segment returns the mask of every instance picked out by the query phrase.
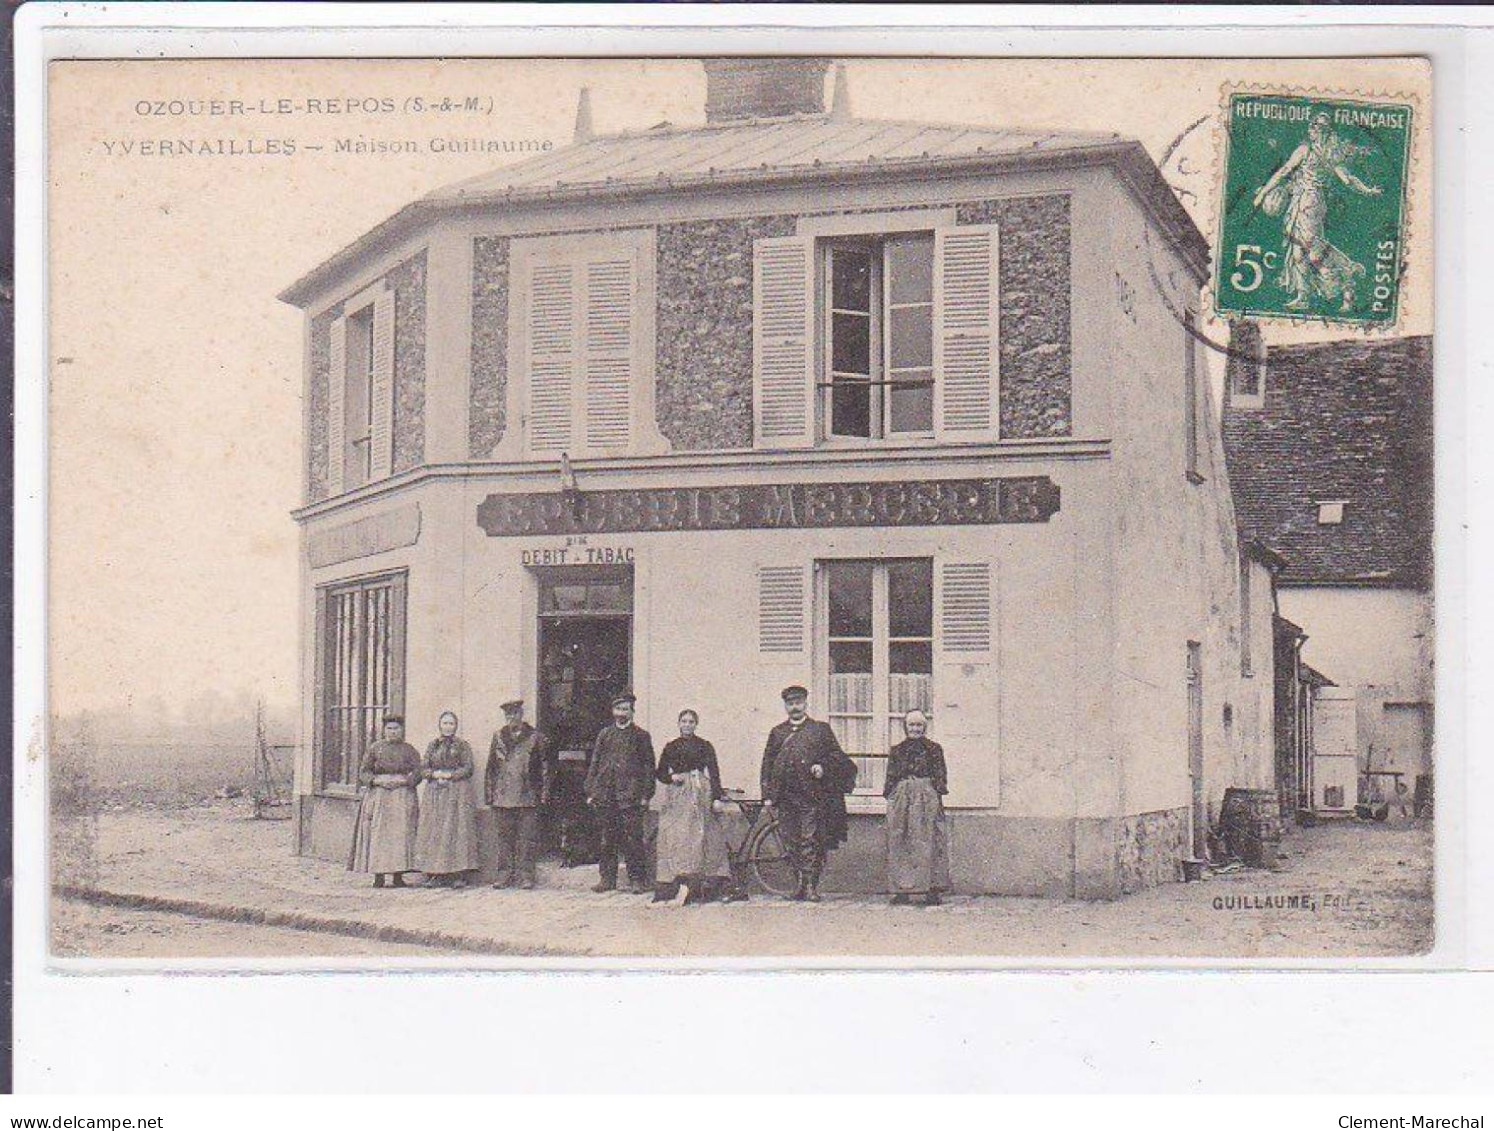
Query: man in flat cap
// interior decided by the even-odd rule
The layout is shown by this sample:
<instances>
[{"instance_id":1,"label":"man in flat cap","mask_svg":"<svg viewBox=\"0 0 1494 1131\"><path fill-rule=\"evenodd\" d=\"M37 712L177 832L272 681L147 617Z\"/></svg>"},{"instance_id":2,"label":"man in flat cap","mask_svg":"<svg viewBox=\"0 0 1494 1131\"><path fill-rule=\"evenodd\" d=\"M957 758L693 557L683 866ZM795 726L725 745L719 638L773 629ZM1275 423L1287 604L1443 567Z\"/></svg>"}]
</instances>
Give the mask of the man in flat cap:
<instances>
[{"instance_id":1,"label":"man in flat cap","mask_svg":"<svg viewBox=\"0 0 1494 1131\"><path fill-rule=\"evenodd\" d=\"M764 752L761 777L762 795L777 814L791 862L798 873L798 886L791 899L818 902L820 877L828 851L845 841L848 821L844 797L854 788L857 772L855 763L844 753L830 725L807 716L808 689L793 684L781 692L788 719L771 729Z\"/></svg>"},{"instance_id":2,"label":"man in flat cap","mask_svg":"<svg viewBox=\"0 0 1494 1131\"><path fill-rule=\"evenodd\" d=\"M492 737L485 777L485 802L496 811L498 838L498 876L494 886L500 888L516 885L527 890L536 887L536 857L540 806L547 802L548 786L546 771L547 742L544 736L524 719L523 699L513 698L501 704L506 723Z\"/></svg>"},{"instance_id":3,"label":"man in flat cap","mask_svg":"<svg viewBox=\"0 0 1494 1131\"><path fill-rule=\"evenodd\" d=\"M603 728L595 740L592 759L585 783L586 798L596 814L601 833L598 883L593 890L599 892L612 891L617 887L619 852L625 858L630 891L638 895L647 890L644 826L647 806L656 789L655 760L650 734L632 722L636 697L626 691L612 698L613 723Z\"/></svg>"}]
</instances>

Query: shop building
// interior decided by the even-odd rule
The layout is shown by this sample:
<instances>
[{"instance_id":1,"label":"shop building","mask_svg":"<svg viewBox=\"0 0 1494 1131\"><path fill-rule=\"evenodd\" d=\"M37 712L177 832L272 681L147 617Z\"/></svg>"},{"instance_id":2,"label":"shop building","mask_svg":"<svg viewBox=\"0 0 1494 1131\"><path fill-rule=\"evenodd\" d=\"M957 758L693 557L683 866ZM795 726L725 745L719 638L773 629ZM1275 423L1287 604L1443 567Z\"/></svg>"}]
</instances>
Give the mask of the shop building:
<instances>
[{"instance_id":1,"label":"shop building","mask_svg":"<svg viewBox=\"0 0 1494 1131\"><path fill-rule=\"evenodd\" d=\"M1194 329L1207 245L1139 143L1117 136L862 120L851 114L843 75L827 111L823 60L710 60L704 125L596 136L583 93L574 144L429 194L317 267L280 296L306 312L306 504L296 512L302 535L304 746L296 777L298 851L341 859L352 823L356 758L386 711L401 710L420 745L450 707L480 752L515 692L563 747L582 750L607 719L607 696L626 685L639 695L639 720L662 746L681 707L697 708L729 784L756 793L759 759L785 684L803 683L860 767L850 845L833 856L827 888L881 889L881 773L905 709L924 708L949 760L954 883L962 891L1107 897L1178 877L1228 787L1272 785L1271 599L1248 599L1252 569L1238 542L1220 435Z\"/></svg>"},{"instance_id":2,"label":"shop building","mask_svg":"<svg viewBox=\"0 0 1494 1131\"><path fill-rule=\"evenodd\" d=\"M1418 780L1427 797L1431 789L1433 716L1433 494L1432 353L1430 337L1335 342L1266 348L1252 326L1238 330L1228 369L1223 432L1243 536L1262 540L1285 558L1278 580L1281 612L1304 635L1299 658L1332 680L1317 676L1314 754L1298 778L1297 807L1323 813L1350 813L1357 802L1414 798Z\"/></svg>"}]
</instances>

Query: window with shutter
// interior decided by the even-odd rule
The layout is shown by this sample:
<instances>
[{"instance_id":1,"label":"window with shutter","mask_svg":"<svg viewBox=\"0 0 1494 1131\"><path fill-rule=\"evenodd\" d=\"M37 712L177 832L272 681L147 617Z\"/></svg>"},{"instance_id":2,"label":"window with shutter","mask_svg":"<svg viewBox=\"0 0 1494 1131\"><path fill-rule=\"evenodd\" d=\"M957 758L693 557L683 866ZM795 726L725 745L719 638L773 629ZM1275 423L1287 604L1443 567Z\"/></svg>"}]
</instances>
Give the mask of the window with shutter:
<instances>
[{"instance_id":1,"label":"window with shutter","mask_svg":"<svg viewBox=\"0 0 1494 1131\"><path fill-rule=\"evenodd\" d=\"M369 393L370 399L370 426L369 479L386 478L391 473L393 434L392 422L393 412L394 340L395 301L393 292L386 287L380 290L372 306L371 324Z\"/></svg>"},{"instance_id":2,"label":"window with shutter","mask_svg":"<svg viewBox=\"0 0 1494 1131\"><path fill-rule=\"evenodd\" d=\"M528 359L528 408L527 429L530 449L537 453L559 453L571 448L575 359L575 308L576 292L573 263L535 264L529 278Z\"/></svg>"},{"instance_id":3,"label":"window with shutter","mask_svg":"<svg viewBox=\"0 0 1494 1131\"><path fill-rule=\"evenodd\" d=\"M951 441L997 439L999 432L999 236L995 226L969 226L938 230L935 241L935 304L934 365L936 374L935 429L940 439Z\"/></svg>"},{"instance_id":4,"label":"window with shutter","mask_svg":"<svg viewBox=\"0 0 1494 1131\"><path fill-rule=\"evenodd\" d=\"M944 746L950 774L948 804L957 807L995 808L1000 802L999 740L1000 717L997 654L997 600L995 569L989 561L943 561L938 563L935 600L938 616L934 670L939 723L935 737Z\"/></svg>"},{"instance_id":5,"label":"window with shutter","mask_svg":"<svg viewBox=\"0 0 1494 1131\"><path fill-rule=\"evenodd\" d=\"M943 220L927 229L908 227L859 234L838 223L822 234L758 240L755 246L754 415L759 448L804 447L820 440L837 443L932 436L953 443L999 439L999 232L994 225L958 226Z\"/></svg>"},{"instance_id":6,"label":"window with shutter","mask_svg":"<svg viewBox=\"0 0 1494 1131\"><path fill-rule=\"evenodd\" d=\"M757 240L754 255L754 421L757 446L769 448L792 448L812 446L816 427L814 393L816 370L814 358L813 240L805 236Z\"/></svg>"},{"instance_id":7,"label":"window with shutter","mask_svg":"<svg viewBox=\"0 0 1494 1131\"><path fill-rule=\"evenodd\" d=\"M649 453L669 449L653 418L652 231L632 230L599 235L535 237L514 242L511 262L514 281L511 333L515 346L512 391L523 427L507 432L497 458L600 456Z\"/></svg>"},{"instance_id":8,"label":"window with shutter","mask_svg":"<svg viewBox=\"0 0 1494 1131\"><path fill-rule=\"evenodd\" d=\"M991 650L991 576L989 563L946 563L943 572L943 599L941 609L944 650L948 652L966 652L985 653Z\"/></svg>"},{"instance_id":9,"label":"window with shutter","mask_svg":"<svg viewBox=\"0 0 1494 1131\"><path fill-rule=\"evenodd\" d=\"M798 653L804 651L805 620L806 606L804 565L762 565L758 570L759 650L766 653Z\"/></svg>"},{"instance_id":10,"label":"window with shutter","mask_svg":"<svg viewBox=\"0 0 1494 1131\"><path fill-rule=\"evenodd\" d=\"M348 379L346 348L347 325L345 319L339 318L332 322L329 333L327 470L329 495L340 495L345 488L346 430L346 390Z\"/></svg>"},{"instance_id":11,"label":"window with shutter","mask_svg":"<svg viewBox=\"0 0 1494 1131\"><path fill-rule=\"evenodd\" d=\"M887 751L904 737L902 718L914 708L933 718L933 562L929 558L834 560L820 562L817 572L817 669L826 682L825 713L841 745L859 766L855 792L880 798L884 784Z\"/></svg>"},{"instance_id":12,"label":"window with shutter","mask_svg":"<svg viewBox=\"0 0 1494 1131\"><path fill-rule=\"evenodd\" d=\"M391 474L395 304L393 292L381 282L346 301L344 315L333 322L329 331L328 401L328 494L335 495Z\"/></svg>"},{"instance_id":13,"label":"window with shutter","mask_svg":"<svg viewBox=\"0 0 1494 1131\"><path fill-rule=\"evenodd\" d=\"M585 312L586 447L593 450L627 448L631 438L633 359L632 313L634 304L634 270L629 259L593 261L587 265Z\"/></svg>"}]
</instances>

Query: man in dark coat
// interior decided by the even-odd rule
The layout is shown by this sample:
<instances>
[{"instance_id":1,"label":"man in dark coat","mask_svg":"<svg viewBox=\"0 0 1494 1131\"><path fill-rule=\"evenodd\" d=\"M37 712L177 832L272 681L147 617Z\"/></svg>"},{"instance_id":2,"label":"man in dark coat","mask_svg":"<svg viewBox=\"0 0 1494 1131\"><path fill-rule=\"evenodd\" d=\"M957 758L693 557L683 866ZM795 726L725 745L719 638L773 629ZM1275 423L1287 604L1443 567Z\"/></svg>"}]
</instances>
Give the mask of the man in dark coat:
<instances>
[{"instance_id":1,"label":"man in dark coat","mask_svg":"<svg viewBox=\"0 0 1494 1131\"><path fill-rule=\"evenodd\" d=\"M856 764L843 752L830 725L807 716L807 689L795 684L781 693L788 718L771 730L764 752L761 779L763 796L778 816L788 853L799 878L793 899L818 903L820 878L828 851L844 842L847 834L846 796L854 787L857 774Z\"/></svg>"},{"instance_id":2,"label":"man in dark coat","mask_svg":"<svg viewBox=\"0 0 1494 1131\"><path fill-rule=\"evenodd\" d=\"M525 720L523 699L515 698L502 704L506 724L492 736L484 784L484 801L495 810L499 845L499 876L493 887L503 888L515 884L526 890L536 887L536 855L540 807L548 801L546 766L547 739Z\"/></svg>"},{"instance_id":3,"label":"man in dark coat","mask_svg":"<svg viewBox=\"0 0 1494 1131\"><path fill-rule=\"evenodd\" d=\"M629 880L629 890L638 895L647 890L644 826L648 803L656 788L654 753L649 733L633 723L635 696L625 692L612 699L613 722L598 734L585 784L586 799L596 813L601 832L600 879L593 891L602 892L616 889L619 853L625 858Z\"/></svg>"}]
</instances>

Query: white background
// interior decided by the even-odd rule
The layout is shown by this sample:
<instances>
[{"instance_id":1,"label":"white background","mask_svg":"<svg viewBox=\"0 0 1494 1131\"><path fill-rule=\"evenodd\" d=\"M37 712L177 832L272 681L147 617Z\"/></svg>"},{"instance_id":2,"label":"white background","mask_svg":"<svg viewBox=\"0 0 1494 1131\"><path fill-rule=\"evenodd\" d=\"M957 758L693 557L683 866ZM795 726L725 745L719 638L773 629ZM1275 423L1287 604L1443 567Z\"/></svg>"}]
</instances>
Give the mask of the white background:
<instances>
[{"instance_id":1,"label":"white background","mask_svg":"<svg viewBox=\"0 0 1494 1131\"><path fill-rule=\"evenodd\" d=\"M1494 1083L1494 975L1468 972L1494 965L1487 698L1467 695L1490 678L1490 597L1491 559L1488 528L1489 445L1466 442L1489 433L1491 349L1471 332L1494 307L1484 186L1494 184L1494 150L1487 136L1494 99L1494 36L1451 26L1486 14L1460 10L1055 9L445 8L118 5L24 8L17 23L16 751L16 1088L22 1092L594 1090L963 1090L1458 1091ZM1011 971L996 973L533 973L72 974L45 969L44 841L44 741L45 427L44 58L186 55L690 54L776 50L818 54L1235 55L1427 54L1435 66L1438 497L1438 946L1427 971ZM640 32L645 24L710 22L780 24L736 35L698 26ZM93 1105L47 1103L36 1114L99 1113ZM536 23L613 25L612 30L523 30ZM917 23L966 26L887 33L879 28ZM1333 1104L1303 1125L1334 1127ZM186 20L218 30L161 31ZM448 29L374 29L419 21ZM1052 25L1047 31L997 26L1019 22Z\"/></svg>"}]
</instances>

